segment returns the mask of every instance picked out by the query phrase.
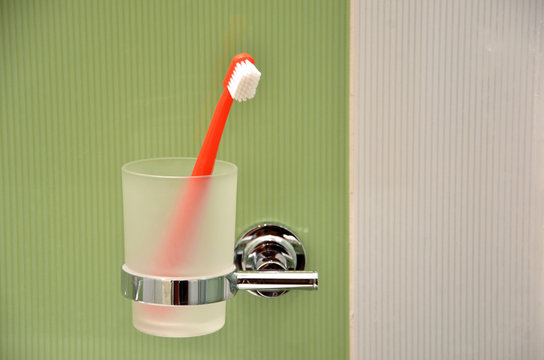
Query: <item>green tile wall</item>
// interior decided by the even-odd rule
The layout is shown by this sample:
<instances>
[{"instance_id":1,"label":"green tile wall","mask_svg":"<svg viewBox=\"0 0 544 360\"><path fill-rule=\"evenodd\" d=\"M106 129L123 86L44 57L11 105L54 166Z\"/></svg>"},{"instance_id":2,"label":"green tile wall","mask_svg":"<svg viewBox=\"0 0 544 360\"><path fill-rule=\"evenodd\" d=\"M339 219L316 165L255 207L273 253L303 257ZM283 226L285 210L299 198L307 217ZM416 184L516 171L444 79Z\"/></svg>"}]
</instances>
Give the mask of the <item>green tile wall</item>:
<instances>
[{"instance_id":1,"label":"green tile wall","mask_svg":"<svg viewBox=\"0 0 544 360\"><path fill-rule=\"evenodd\" d=\"M348 357L349 326L348 261L348 65L349 0L338 1L170 1L109 0L93 1L0 1L0 359L344 359ZM120 167L125 162L149 156L196 156L221 89L221 82L231 57L240 50L252 53L263 74L256 98L244 104L234 104L218 156L239 165L238 234L248 226L265 219L285 222L302 236L309 254L308 268L320 270L320 291L312 293L298 292L271 301L241 293L227 304L227 325L217 334L191 339L164 339L143 335L132 328L130 304L119 293L119 269L123 261L123 236Z\"/></svg>"}]
</instances>

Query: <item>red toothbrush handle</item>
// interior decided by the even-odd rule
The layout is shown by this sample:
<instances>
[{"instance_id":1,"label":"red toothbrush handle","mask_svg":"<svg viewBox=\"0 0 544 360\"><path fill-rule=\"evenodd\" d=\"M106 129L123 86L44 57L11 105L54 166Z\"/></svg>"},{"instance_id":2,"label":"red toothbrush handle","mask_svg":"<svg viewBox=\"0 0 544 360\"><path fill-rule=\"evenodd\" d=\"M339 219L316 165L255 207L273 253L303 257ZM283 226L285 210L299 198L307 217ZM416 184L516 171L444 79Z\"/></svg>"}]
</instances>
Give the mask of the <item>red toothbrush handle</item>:
<instances>
[{"instance_id":1,"label":"red toothbrush handle","mask_svg":"<svg viewBox=\"0 0 544 360\"><path fill-rule=\"evenodd\" d=\"M191 253L197 224L206 193L208 179L200 179L189 179L181 193L177 206L172 215L171 222L159 251L154 268L162 276L174 276L177 265L187 260ZM233 100L226 88L220 97L192 173L192 176L204 176L212 174L217 153L222 134Z\"/></svg>"},{"instance_id":2,"label":"red toothbrush handle","mask_svg":"<svg viewBox=\"0 0 544 360\"><path fill-rule=\"evenodd\" d=\"M233 100L228 90L224 88L224 90L214 112L213 116L195 165L193 169L192 176L196 176L211 175L213 171L215 161L223 131Z\"/></svg>"}]
</instances>

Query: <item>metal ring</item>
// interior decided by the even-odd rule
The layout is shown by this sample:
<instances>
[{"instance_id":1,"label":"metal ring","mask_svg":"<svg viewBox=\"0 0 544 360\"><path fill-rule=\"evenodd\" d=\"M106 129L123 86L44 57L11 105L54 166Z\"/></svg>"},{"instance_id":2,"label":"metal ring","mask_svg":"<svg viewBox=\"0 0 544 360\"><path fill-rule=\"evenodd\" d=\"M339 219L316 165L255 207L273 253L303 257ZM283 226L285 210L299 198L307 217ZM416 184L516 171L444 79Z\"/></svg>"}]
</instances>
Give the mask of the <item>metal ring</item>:
<instances>
[{"instance_id":1,"label":"metal ring","mask_svg":"<svg viewBox=\"0 0 544 360\"><path fill-rule=\"evenodd\" d=\"M123 296L135 301L151 304L170 305L180 306L187 305L199 305L220 302L232 298L237 292L236 277L234 272L216 277L211 278L193 279L178 279L166 278L137 274L131 272L126 265L123 265L121 271L121 289Z\"/></svg>"}]
</instances>

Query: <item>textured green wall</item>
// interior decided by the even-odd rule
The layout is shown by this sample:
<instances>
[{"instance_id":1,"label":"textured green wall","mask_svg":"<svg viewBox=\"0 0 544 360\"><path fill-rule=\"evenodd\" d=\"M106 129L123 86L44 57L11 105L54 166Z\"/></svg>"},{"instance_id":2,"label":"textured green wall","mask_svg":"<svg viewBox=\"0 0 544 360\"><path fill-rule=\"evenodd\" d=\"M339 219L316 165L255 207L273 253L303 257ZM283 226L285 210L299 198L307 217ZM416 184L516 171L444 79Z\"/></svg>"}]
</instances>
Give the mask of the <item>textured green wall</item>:
<instances>
[{"instance_id":1,"label":"textured green wall","mask_svg":"<svg viewBox=\"0 0 544 360\"><path fill-rule=\"evenodd\" d=\"M140 359L163 358L198 359L343 359L348 357L348 35L349 1L169 1L108 0L94 1L0 1L0 359ZM196 155L221 89L221 82L231 57L240 50L252 53L263 74L256 98L244 104L234 104L218 157L239 165L237 231L264 219L287 223L302 236L309 254L308 268L320 271L320 291L291 293L277 300L263 300L242 292L227 304L227 324L219 333L194 339L164 339L143 335L132 328L130 302L120 297L118 272L123 261L123 240L120 168L124 162L147 157ZM278 357L264 351L269 349L282 352Z\"/></svg>"}]
</instances>

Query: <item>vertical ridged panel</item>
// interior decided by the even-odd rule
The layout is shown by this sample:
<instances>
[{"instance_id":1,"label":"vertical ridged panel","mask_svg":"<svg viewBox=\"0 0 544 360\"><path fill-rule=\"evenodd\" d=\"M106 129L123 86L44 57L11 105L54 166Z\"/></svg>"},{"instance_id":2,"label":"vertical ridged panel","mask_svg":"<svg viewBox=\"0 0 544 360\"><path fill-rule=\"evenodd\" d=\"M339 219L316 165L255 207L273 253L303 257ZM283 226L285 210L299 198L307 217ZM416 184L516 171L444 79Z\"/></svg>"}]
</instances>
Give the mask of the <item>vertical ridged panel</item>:
<instances>
[{"instance_id":1,"label":"vertical ridged panel","mask_svg":"<svg viewBox=\"0 0 544 360\"><path fill-rule=\"evenodd\" d=\"M368 1L352 1L352 46L353 206L353 305L352 352L354 359L542 359L544 338L542 225L543 163L542 121L544 114L542 103L544 64L543 28L544 4L540 1Z\"/></svg>"},{"instance_id":2,"label":"vertical ridged panel","mask_svg":"<svg viewBox=\"0 0 544 360\"><path fill-rule=\"evenodd\" d=\"M348 80L348 1L128 1L0 1L0 355L2 359L136 359L165 358L202 359L276 359L277 354L262 349L282 349L282 359L345 359L348 355ZM148 157L196 156L219 95L224 74L232 56L239 51L252 52L263 75L255 100L233 105L218 157L238 164L239 172L237 232L263 219L284 222L302 236L309 256L308 267L320 271L321 290L311 293L299 292L269 302L243 293L228 303L226 328L211 336L181 340L155 338L138 333L131 325L130 303L119 294L119 270L124 258L120 167L127 161Z\"/></svg>"}]
</instances>

